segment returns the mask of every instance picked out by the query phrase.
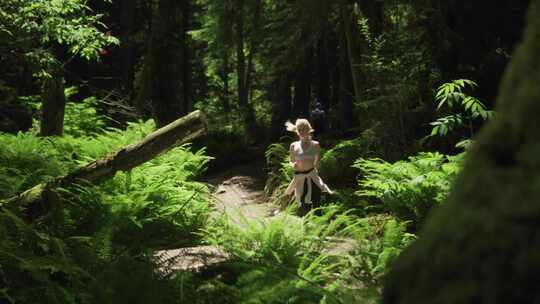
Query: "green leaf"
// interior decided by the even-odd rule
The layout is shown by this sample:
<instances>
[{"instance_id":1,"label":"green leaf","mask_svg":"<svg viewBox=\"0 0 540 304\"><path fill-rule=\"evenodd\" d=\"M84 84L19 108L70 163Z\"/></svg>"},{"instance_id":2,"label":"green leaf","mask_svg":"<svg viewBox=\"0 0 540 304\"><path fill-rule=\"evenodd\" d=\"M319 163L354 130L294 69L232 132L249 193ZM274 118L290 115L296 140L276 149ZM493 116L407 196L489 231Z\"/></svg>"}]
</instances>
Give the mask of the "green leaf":
<instances>
[{"instance_id":1,"label":"green leaf","mask_svg":"<svg viewBox=\"0 0 540 304\"><path fill-rule=\"evenodd\" d=\"M440 134L444 136L445 135L448 133L448 129L447 125L443 124L441 124L439 130L440 130Z\"/></svg>"},{"instance_id":2,"label":"green leaf","mask_svg":"<svg viewBox=\"0 0 540 304\"><path fill-rule=\"evenodd\" d=\"M462 140L455 145L456 148L462 148L466 150L472 145L474 141L471 139L465 139L463 140Z\"/></svg>"},{"instance_id":3,"label":"green leaf","mask_svg":"<svg viewBox=\"0 0 540 304\"><path fill-rule=\"evenodd\" d=\"M436 110L440 110L440 109L446 101L447 100L447 96L444 96L441 100L441 101L438 105L436 109Z\"/></svg>"}]
</instances>

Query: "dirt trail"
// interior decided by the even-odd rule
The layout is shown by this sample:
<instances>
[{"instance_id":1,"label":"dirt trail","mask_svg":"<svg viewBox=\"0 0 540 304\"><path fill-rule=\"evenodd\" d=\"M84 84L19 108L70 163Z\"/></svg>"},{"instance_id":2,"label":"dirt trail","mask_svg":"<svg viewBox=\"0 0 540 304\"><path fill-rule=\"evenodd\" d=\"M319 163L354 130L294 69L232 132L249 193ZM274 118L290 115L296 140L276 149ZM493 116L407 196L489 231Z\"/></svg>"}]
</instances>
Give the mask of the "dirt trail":
<instances>
[{"instance_id":1,"label":"dirt trail","mask_svg":"<svg viewBox=\"0 0 540 304\"><path fill-rule=\"evenodd\" d=\"M253 163L235 168L230 171L210 179L207 181L216 187L213 195L215 202L216 212L219 214L226 214L231 221L238 225L242 225L240 215L250 219L263 219L272 216L274 209L272 208L264 194L264 184L265 180L264 163Z\"/></svg>"},{"instance_id":2,"label":"dirt trail","mask_svg":"<svg viewBox=\"0 0 540 304\"><path fill-rule=\"evenodd\" d=\"M205 181L214 188L213 194L215 210L215 215L221 215L225 214L232 223L241 227L243 223L242 217L251 220L265 221L278 213L276 207L270 204L264 194L265 171L263 162L256 162L242 166L238 166L218 175L209 178ZM179 269L198 269L204 266L221 262L228 258L226 254L213 246L192 247L160 251L155 254L162 263L162 272L171 273ZM354 242L350 240L336 240L336 244L325 252L332 254L337 254L354 249Z\"/></svg>"},{"instance_id":3,"label":"dirt trail","mask_svg":"<svg viewBox=\"0 0 540 304\"><path fill-rule=\"evenodd\" d=\"M215 210L215 215L221 215L225 214L230 221L235 224L241 226L242 224L242 217L249 219L263 220L272 216L276 208L272 208L264 194L264 185L265 179L264 162L254 162L246 165L234 167L227 171L215 176L210 177L205 181L214 189L213 194ZM163 266L162 270L166 273L172 272L178 269L196 269L206 265L220 262L227 259L226 254L213 246L199 246L197 247L192 247L158 251L156 255Z\"/></svg>"}]
</instances>

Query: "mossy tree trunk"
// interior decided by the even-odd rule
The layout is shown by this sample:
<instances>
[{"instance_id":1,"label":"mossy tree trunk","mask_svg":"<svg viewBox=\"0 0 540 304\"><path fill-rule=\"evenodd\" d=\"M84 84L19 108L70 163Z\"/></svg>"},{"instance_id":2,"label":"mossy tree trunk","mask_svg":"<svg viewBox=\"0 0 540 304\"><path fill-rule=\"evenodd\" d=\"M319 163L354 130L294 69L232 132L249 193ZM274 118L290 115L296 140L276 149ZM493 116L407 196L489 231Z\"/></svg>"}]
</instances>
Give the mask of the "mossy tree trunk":
<instances>
[{"instance_id":1,"label":"mossy tree trunk","mask_svg":"<svg viewBox=\"0 0 540 304\"><path fill-rule=\"evenodd\" d=\"M43 80L41 97L42 101L40 131L40 136L59 136L63 134L64 117L66 101L64 91L65 87L63 73L60 66L55 69L56 70L50 72L51 77Z\"/></svg>"},{"instance_id":2,"label":"mossy tree trunk","mask_svg":"<svg viewBox=\"0 0 540 304\"><path fill-rule=\"evenodd\" d=\"M404 251L394 264L386 278L382 303L431 303L540 303L537 279L540 272L540 176L540 125L537 120L540 115L540 30L540 0L535 0L529 8L528 23L523 40L517 48L507 69L498 94L497 105L498 116L481 133L467 157L464 167L444 205L434 212L427 222L415 243Z\"/></svg>"}]
</instances>

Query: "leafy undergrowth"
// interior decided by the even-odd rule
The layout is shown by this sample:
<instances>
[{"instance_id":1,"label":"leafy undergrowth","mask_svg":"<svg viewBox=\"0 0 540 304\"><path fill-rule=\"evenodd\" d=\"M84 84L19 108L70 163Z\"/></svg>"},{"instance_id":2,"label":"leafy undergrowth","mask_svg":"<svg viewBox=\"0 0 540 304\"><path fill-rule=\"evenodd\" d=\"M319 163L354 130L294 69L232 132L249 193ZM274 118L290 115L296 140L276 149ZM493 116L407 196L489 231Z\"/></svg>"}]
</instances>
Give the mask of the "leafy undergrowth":
<instances>
[{"instance_id":1,"label":"leafy undergrowth","mask_svg":"<svg viewBox=\"0 0 540 304\"><path fill-rule=\"evenodd\" d=\"M322 216L310 214L302 218L295 217L293 208L288 208L279 215L267 220L244 219L244 225L230 225L226 219L210 219L209 190L206 185L195 181L210 160L203 150L192 152L188 145L176 148L128 172L120 172L113 178L98 186L82 183L69 189L59 189L63 204L37 220L28 221L25 208L8 203L7 199L26 189L60 175L140 139L155 128L152 122L130 124L126 130L106 129L88 136L49 138L38 138L31 134L0 135L0 256L0 301L11 303L186 303L313 303L377 303L380 298L382 278L396 257L416 237L408 232L411 223L419 224L430 207L439 203L445 196L452 178L459 169L459 159L437 154L421 154L408 160L392 164L376 159L357 161L354 169L360 169L362 174L356 189L336 189L336 194L326 198L337 203L322 208ZM173 279L161 275L154 255L155 249L195 246L201 244L215 245L228 253L231 259L198 272L178 271ZM266 156L270 173L265 190L284 206L288 202L282 191L292 173L287 163L287 147L277 144L269 147ZM322 165L332 169L335 163L325 157ZM329 155L341 153L335 149Z\"/></svg>"},{"instance_id":2,"label":"leafy undergrowth","mask_svg":"<svg viewBox=\"0 0 540 304\"><path fill-rule=\"evenodd\" d=\"M292 303L374 303L378 301L382 287L381 279L391 266L393 261L416 237L412 232L416 232L425 220L429 212L444 201L455 177L459 172L464 154L453 156L427 152L393 163L377 158L357 158L371 156L369 147L361 149L354 144L363 140L342 142L324 153L321 162L321 174L324 179L337 176L344 172L344 164L357 171L357 186L347 185L333 188L334 194L326 197L326 201L334 201L338 207L327 207L323 217L308 216L298 223L277 220L255 233L237 232L234 241L222 235L213 240L218 244L218 240L228 240L222 246L232 253L242 264L259 265L266 270L242 280L243 276L250 276L249 271L238 273L238 294L243 294L243 289L256 291L253 300L245 303L278 303L292 299ZM288 151L285 145L277 143L269 146L265 152L269 172L265 191L281 206L287 205L289 199L283 193L292 173L287 161ZM351 239L355 245L354 250L338 255L328 255L330 245L322 240L341 238ZM282 285L289 289L282 298L271 296L271 286ZM277 245L272 246L266 233L279 234ZM336 158L351 155L348 162L339 162ZM285 254L287 258L282 258L276 251ZM243 252L252 252L249 256L239 254ZM258 255L259 251L272 253ZM268 273L277 273L277 275L264 276ZM345 213L335 210L348 209ZM334 231L327 235L323 231ZM226 232L230 236L236 233Z\"/></svg>"},{"instance_id":3,"label":"leafy undergrowth","mask_svg":"<svg viewBox=\"0 0 540 304\"><path fill-rule=\"evenodd\" d=\"M126 130L109 129L93 136L40 138L29 133L14 135L0 134L0 207L0 302L15 303L178 303L176 283L160 277L153 256L154 249L172 246L198 245L200 238L196 232L206 225L211 211L207 199L209 192L206 185L195 181L210 159L202 150L191 152L188 145L178 147L128 172L120 172L113 178L98 186L81 183L68 189L58 189L61 196L61 208L54 208L44 216L32 221L27 219L27 210L11 203L7 199L35 185L52 179L130 143L136 142L155 128L152 122L131 124Z\"/></svg>"},{"instance_id":4,"label":"leafy undergrowth","mask_svg":"<svg viewBox=\"0 0 540 304\"><path fill-rule=\"evenodd\" d=\"M374 199L373 209L377 208L382 212L388 212L402 221L411 223L411 227L416 230L423 224L431 209L441 204L446 197L454 179L459 172L464 154L449 156L436 152L426 152L410 157L406 160L390 163L380 159L360 159L355 162L354 166L362 172L364 178L358 179L359 189L356 193L362 198Z\"/></svg>"},{"instance_id":5,"label":"leafy undergrowth","mask_svg":"<svg viewBox=\"0 0 540 304\"><path fill-rule=\"evenodd\" d=\"M178 276L183 278L185 284L191 287L184 297L197 298L197 294L206 294L195 303L215 303L211 300L219 297L221 303L376 303L380 295L380 280L388 265L414 237L404 231L404 226L389 217L380 216L360 219L334 205L323 208L323 216L316 216L311 213L302 218L294 217L290 208L276 217L265 220L244 219L244 226L231 225L225 218L204 230L205 240L210 244L220 247L231 256L230 260L219 265L220 271L210 279L203 280L181 271ZM346 242L352 243L352 248L342 248Z\"/></svg>"}]
</instances>

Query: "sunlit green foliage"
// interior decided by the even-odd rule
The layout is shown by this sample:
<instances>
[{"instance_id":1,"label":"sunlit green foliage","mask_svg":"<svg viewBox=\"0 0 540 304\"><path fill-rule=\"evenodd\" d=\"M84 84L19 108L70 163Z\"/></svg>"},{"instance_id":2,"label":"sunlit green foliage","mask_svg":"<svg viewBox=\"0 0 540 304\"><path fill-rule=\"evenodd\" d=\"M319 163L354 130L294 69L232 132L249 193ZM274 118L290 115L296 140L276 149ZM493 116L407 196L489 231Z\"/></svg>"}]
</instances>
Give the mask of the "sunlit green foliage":
<instances>
[{"instance_id":1,"label":"sunlit green foliage","mask_svg":"<svg viewBox=\"0 0 540 304\"><path fill-rule=\"evenodd\" d=\"M358 172L352 165L358 157L367 157L374 154L374 145L377 141L375 134L370 129L361 134L358 138L342 141L326 151L322 151L321 160L321 167L320 169L321 175L331 183L339 187L347 186L348 183L355 178Z\"/></svg>"},{"instance_id":2,"label":"sunlit green foliage","mask_svg":"<svg viewBox=\"0 0 540 304\"><path fill-rule=\"evenodd\" d=\"M372 299L380 297L380 288L384 275L390 268L392 263L399 254L405 248L416 239L415 235L406 232L406 223L397 221L393 218L386 215L375 215L358 219L358 226L362 233L362 237L355 239L356 243L354 249L351 253L353 257L350 261L349 271L353 274L354 278L366 286Z\"/></svg>"},{"instance_id":3,"label":"sunlit green foliage","mask_svg":"<svg viewBox=\"0 0 540 304\"><path fill-rule=\"evenodd\" d=\"M218 224L206 229L206 239L212 244L220 246L231 258L224 265L237 276L233 282L214 281L209 283L222 290L229 290L225 303L375 303L379 297L380 279L396 256L415 237L404 232L404 225L387 217L375 217L359 219L335 206L329 206L324 209L322 216L315 216L311 213L300 219L285 212L276 217L262 221L245 218L241 226L231 225L225 220Z\"/></svg>"},{"instance_id":4,"label":"sunlit green foliage","mask_svg":"<svg viewBox=\"0 0 540 304\"><path fill-rule=\"evenodd\" d=\"M228 263L242 271L236 281L235 286L239 291L238 303L250 303L263 301L267 303L303 303L308 302L339 303L336 297L339 292L348 292L344 290L336 290L330 291L339 279L332 274L347 264L345 258L322 252L323 248L328 248L332 242L330 236L348 236L354 231L354 224L346 214L338 215L335 208L321 217L309 216L303 219L296 218L284 212L277 217L263 222L255 220L245 219L243 229L225 222L207 229L207 238L209 242L222 248L231 255L232 260ZM334 215L336 219L331 220Z\"/></svg>"},{"instance_id":5,"label":"sunlit green foliage","mask_svg":"<svg viewBox=\"0 0 540 304\"><path fill-rule=\"evenodd\" d=\"M0 297L13 303L75 303L76 296L74 290L80 291L86 282L92 279L90 274L78 264L71 254L71 250L62 238L38 230L25 222L12 211L3 208L0 212L0 264L2 271L2 293ZM77 242L75 239L70 242Z\"/></svg>"},{"instance_id":6,"label":"sunlit green foliage","mask_svg":"<svg viewBox=\"0 0 540 304\"><path fill-rule=\"evenodd\" d=\"M206 224L210 210L207 200L208 190L206 186L193 180L203 171L209 159L202 150L192 153L186 144L128 172L118 174L112 179L99 186L82 184L60 191L63 198L63 209L51 211L50 215L33 224L26 223L23 212L16 206L0 206L0 265L3 287L0 299L10 299L19 303L115 303L126 301L132 303L175 303L176 290L173 283L164 281L155 271L157 267L152 260L152 248L196 244L199 237L194 233ZM66 173L70 170L135 141L155 129L153 122L133 124L125 131L111 129L97 136L39 138L30 134L0 135L0 182L3 186L0 198L8 198L34 185ZM141 286L136 290L130 290L135 286ZM101 282L109 282L105 287Z\"/></svg>"},{"instance_id":7,"label":"sunlit green foliage","mask_svg":"<svg viewBox=\"0 0 540 304\"><path fill-rule=\"evenodd\" d=\"M124 249L120 250L113 242L114 227L105 222L100 223L101 229L90 231L85 227L83 236L68 228L58 224L58 229L36 225L31 225L22 220L15 211L2 207L0 215L0 265L2 270L0 299L9 303L138 303L175 303L176 290L174 285L162 280L155 271L156 266L146 252L129 252ZM84 226L89 218L73 218L78 227ZM100 216L111 216L106 209L100 212Z\"/></svg>"},{"instance_id":8,"label":"sunlit green foliage","mask_svg":"<svg viewBox=\"0 0 540 304\"><path fill-rule=\"evenodd\" d=\"M421 225L432 207L441 203L445 198L454 178L459 171L463 154L456 156L448 156L438 153L427 152L411 157L407 160L390 163L380 159L358 159L353 166L360 169L363 175L359 182L360 189L356 193L362 197L375 198L381 203L380 207L381 211L388 211L401 220L412 221L414 225Z\"/></svg>"},{"instance_id":9,"label":"sunlit green foliage","mask_svg":"<svg viewBox=\"0 0 540 304\"><path fill-rule=\"evenodd\" d=\"M64 117L64 135L68 135L76 137L89 136L94 136L103 132L107 125L108 118L102 114L98 112L99 106L99 100L94 96L87 97L81 101L73 100L78 91L77 87L67 87L64 91L66 102ZM40 111L42 105L41 102L40 96L21 96L20 100L29 105L36 111ZM33 124L34 133L39 134L39 122L35 120Z\"/></svg>"},{"instance_id":10,"label":"sunlit green foliage","mask_svg":"<svg viewBox=\"0 0 540 304\"><path fill-rule=\"evenodd\" d=\"M438 119L430 124L433 126L430 136L445 136L450 132L458 128L467 127L469 130L469 139L465 139L456 145L467 147L474 134L473 124L473 120L479 118L484 121L493 117L496 112L488 110L484 104L476 98L466 94L464 89L477 87L477 85L474 81L466 79L458 79L451 82L442 84L437 90L435 99L438 103L437 110L441 109L445 106L455 113Z\"/></svg>"},{"instance_id":11,"label":"sunlit green foliage","mask_svg":"<svg viewBox=\"0 0 540 304\"><path fill-rule=\"evenodd\" d=\"M292 177L293 171L289 163L289 149L283 144L279 143L275 143L268 146L265 152L265 157L268 171L265 184L265 192L268 197L273 196L275 200L279 205L283 206L288 200L284 195L285 190L287 183Z\"/></svg>"},{"instance_id":12,"label":"sunlit green foliage","mask_svg":"<svg viewBox=\"0 0 540 304\"><path fill-rule=\"evenodd\" d=\"M58 65L56 56L48 47L55 43L68 46L71 54L90 60L99 59L99 51L108 45L119 43L118 39L101 32L107 28L100 21L102 15L95 15L87 4L87 0L43 0L33 1L3 0L0 5L0 40L8 44L12 50L16 50L18 56L23 57L26 62L32 63L35 70L35 75L39 77L48 77L50 68Z\"/></svg>"},{"instance_id":13,"label":"sunlit green foliage","mask_svg":"<svg viewBox=\"0 0 540 304\"><path fill-rule=\"evenodd\" d=\"M66 105L64 119L64 134L66 134L78 137L85 135L91 135L101 133L106 126L106 117L98 113L98 100L95 96L88 97L79 102L71 100L72 96L77 93L77 87L70 87L65 89Z\"/></svg>"},{"instance_id":14,"label":"sunlit green foliage","mask_svg":"<svg viewBox=\"0 0 540 304\"><path fill-rule=\"evenodd\" d=\"M17 135L10 135L4 134L0 136L0 199L4 199L12 196L18 192L57 176L64 174L69 166L62 160L69 160L76 150L75 146L67 143L61 140L57 141L36 137L30 134L20 133ZM56 150L54 146L61 146L61 149Z\"/></svg>"},{"instance_id":15,"label":"sunlit green foliage","mask_svg":"<svg viewBox=\"0 0 540 304\"><path fill-rule=\"evenodd\" d=\"M433 89L453 70L444 66L454 64L444 49L457 39L446 35L446 25L432 16L449 9L443 2L375 1L198 0L185 2L190 12L180 17L190 37L181 41L186 73L181 80L184 98L195 101L194 107L205 111L209 118L210 134L196 144L204 148L192 153L190 145L181 146L128 172L121 172L99 186L82 183L61 191L62 207L34 223L27 223L23 212L15 206L0 205L0 302L22 303L378 303L382 278L400 252L416 238L410 233L422 225L429 211L443 201L460 167L462 155L448 156L437 153L424 153L393 163L375 157L397 160L417 149L415 141L432 112ZM267 131L246 128L245 107L253 111L257 126L267 127L295 111L304 86L308 88L309 107L321 100L327 108L328 121L335 131L344 123L348 140L333 137L322 152L320 174L336 191L322 203L336 202L319 216L293 217L289 209L276 217L259 221L245 218L239 227L224 221L211 222L208 186L195 181L210 162L209 152L228 169L232 162L250 161L254 141L266 142ZM5 77L11 84L30 75L48 77L57 69L70 72L73 57L99 61L107 46L118 43L89 5L100 7L95 2L83 0L0 1L0 45L3 50L0 64L21 69ZM74 101L75 88L67 88L64 137L38 138L30 134L0 135L0 199L6 199L34 185L47 181L140 139L155 129L153 121L127 123L127 130L107 128L97 97ZM440 86L435 97L437 109L449 111L435 122L430 136L445 136L465 126L471 138L480 123L494 115L477 99L465 93L477 84L462 78ZM152 254L155 248L197 246L201 239L226 251L231 260L198 271L179 271L174 278L162 278ZM268 175L264 191L283 207L292 202L283 193L292 176L287 145L269 144L265 153ZM140 62L149 55L140 53L147 38L148 19L131 26L127 10L122 12L121 21L110 27L128 39L119 52L127 62ZM338 8L345 8L354 22L350 33L344 33L344 19ZM246 79L247 105L239 105L239 82ZM122 85L127 87L133 72L122 62ZM157 2L136 1L134 10ZM28 83L16 88L22 92L34 91ZM351 69L360 73L361 79L351 79ZM206 99L187 98L195 92ZM343 100L354 100L355 107L344 104ZM378 21L378 33L369 26ZM111 9L111 21L118 17ZM39 102L39 96L25 100ZM472 139L458 143L467 146Z\"/></svg>"}]
</instances>

